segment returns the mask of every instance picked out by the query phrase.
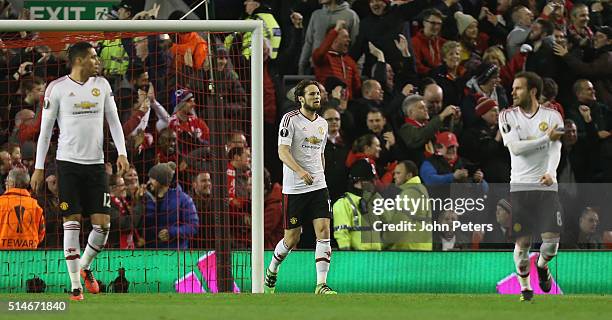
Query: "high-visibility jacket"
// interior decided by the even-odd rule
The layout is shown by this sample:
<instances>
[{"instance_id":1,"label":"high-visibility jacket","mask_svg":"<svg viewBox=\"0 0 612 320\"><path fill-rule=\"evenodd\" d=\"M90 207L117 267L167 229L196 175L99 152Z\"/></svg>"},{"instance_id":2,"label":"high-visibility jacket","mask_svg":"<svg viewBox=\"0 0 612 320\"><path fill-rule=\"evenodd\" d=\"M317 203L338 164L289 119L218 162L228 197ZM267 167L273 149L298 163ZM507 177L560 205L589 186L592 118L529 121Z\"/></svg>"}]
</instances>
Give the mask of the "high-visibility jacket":
<instances>
[{"instance_id":1,"label":"high-visibility jacket","mask_svg":"<svg viewBox=\"0 0 612 320\"><path fill-rule=\"evenodd\" d=\"M125 50L121 42L121 39L116 39L112 40L107 40L101 41L102 48L100 52L100 58L104 72L113 75L125 75L129 65L129 56Z\"/></svg>"},{"instance_id":2,"label":"high-visibility jacket","mask_svg":"<svg viewBox=\"0 0 612 320\"><path fill-rule=\"evenodd\" d=\"M334 236L338 243L340 250L382 250L382 245L379 232L374 231L373 226L373 222L380 219L373 214L363 213L360 202L363 198L347 191L344 196L336 201L333 206L333 212Z\"/></svg>"},{"instance_id":3,"label":"high-visibility jacket","mask_svg":"<svg viewBox=\"0 0 612 320\"><path fill-rule=\"evenodd\" d=\"M420 231L422 223L431 224L432 220L432 212L430 206L419 206L414 210L405 212L403 207L387 211L383 214L383 219L390 224L398 224L407 221L416 224L416 231L394 232L383 232L383 238L386 245L385 250L409 250L432 251L432 233L427 231ZM425 202L429 197L428 191L422 183L420 177L415 176L399 187L400 191L399 195L400 199L421 199Z\"/></svg>"},{"instance_id":4,"label":"high-visibility jacket","mask_svg":"<svg viewBox=\"0 0 612 320\"><path fill-rule=\"evenodd\" d=\"M264 24L263 33L264 37L270 41L271 46L270 55L270 59L276 59L281 44L282 34L280 26L272 14L268 12L264 12L260 11L247 17L246 20L261 20ZM251 50L251 39L252 35L251 32L243 33L242 40L242 54L248 59L250 58ZM228 50L234 40L234 35L230 35L225 38L224 44Z\"/></svg>"},{"instance_id":5,"label":"high-visibility jacket","mask_svg":"<svg viewBox=\"0 0 612 320\"><path fill-rule=\"evenodd\" d=\"M43 214L43 210L26 189L10 188L0 197L0 249L36 249L45 237L45 220Z\"/></svg>"}]
</instances>

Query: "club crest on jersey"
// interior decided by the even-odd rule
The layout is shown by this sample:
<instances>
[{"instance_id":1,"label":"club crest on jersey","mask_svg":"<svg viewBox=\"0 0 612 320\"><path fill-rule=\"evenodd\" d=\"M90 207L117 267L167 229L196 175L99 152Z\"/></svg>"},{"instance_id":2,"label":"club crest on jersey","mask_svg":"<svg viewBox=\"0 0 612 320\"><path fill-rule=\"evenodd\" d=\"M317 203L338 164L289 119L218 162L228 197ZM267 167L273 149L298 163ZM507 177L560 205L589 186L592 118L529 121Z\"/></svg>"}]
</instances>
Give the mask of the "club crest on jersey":
<instances>
[{"instance_id":1,"label":"club crest on jersey","mask_svg":"<svg viewBox=\"0 0 612 320\"><path fill-rule=\"evenodd\" d=\"M290 224L294 225L297 224L298 220L296 217L292 217L290 220Z\"/></svg>"},{"instance_id":2,"label":"club crest on jersey","mask_svg":"<svg viewBox=\"0 0 612 320\"><path fill-rule=\"evenodd\" d=\"M311 144L316 145L320 144L322 140L319 138L315 136L312 136L304 139Z\"/></svg>"},{"instance_id":3,"label":"club crest on jersey","mask_svg":"<svg viewBox=\"0 0 612 320\"><path fill-rule=\"evenodd\" d=\"M97 88L93 88L91 92L93 96L98 97L100 94L100 90Z\"/></svg>"},{"instance_id":4,"label":"club crest on jersey","mask_svg":"<svg viewBox=\"0 0 612 320\"><path fill-rule=\"evenodd\" d=\"M514 232L520 232L522 229L522 225L518 223L515 223L513 227Z\"/></svg>"},{"instance_id":5,"label":"club crest on jersey","mask_svg":"<svg viewBox=\"0 0 612 320\"><path fill-rule=\"evenodd\" d=\"M539 125L539 130L543 132L547 130L548 128L548 124L545 122L541 122Z\"/></svg>"},{"instance_id":6,"label":"club crest on jersey","mask_svg":"<svg viewBox=\"0 0 612 320\"><path fill-rule=\"evenodd\" d=\"M69 206L66 202L62 202L61 204L60 202L59 208L63 211L64 211L68 210Z\"/></svg>"}]
</instances>

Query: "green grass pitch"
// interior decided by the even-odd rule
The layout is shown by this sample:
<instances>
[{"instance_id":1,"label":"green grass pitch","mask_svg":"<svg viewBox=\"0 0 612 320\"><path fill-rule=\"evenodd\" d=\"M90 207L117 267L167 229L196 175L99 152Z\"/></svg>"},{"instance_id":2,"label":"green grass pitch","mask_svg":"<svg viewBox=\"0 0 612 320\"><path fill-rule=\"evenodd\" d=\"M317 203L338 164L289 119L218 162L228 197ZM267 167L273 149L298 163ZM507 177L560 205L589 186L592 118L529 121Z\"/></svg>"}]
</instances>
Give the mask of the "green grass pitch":
<instances>
[{"instance_id":1,"label":"green grass pitch","mask_svg":"<svg viewBox=\"0 0 612 320\"><path fill-rule=\"evenodd\" d=\"M9 313L6 309L6 302L16 300L67 300L67 295L59 294L0 294L0 300L4 310L0 310L0 319L77 319L81 320L98 319L232 319L282 319L291 320L306 319L310 320L341 319L349 320L362 319L380 320L385 319L413 319L418 320L433 319L440 320L447 319L458 320L463 319L520 320L535 319L540 320L575 319L609 319L612 314L612 296L590 295L538 296L531 302L518 302L518 296L447 294L340 294L336 296L317 296L313 294L278 294L274 295L224 294L181 295L177 294L104 294L96 295L86 294L84 301L70 303L66 312Z\"/></svg>"}]
</instances>

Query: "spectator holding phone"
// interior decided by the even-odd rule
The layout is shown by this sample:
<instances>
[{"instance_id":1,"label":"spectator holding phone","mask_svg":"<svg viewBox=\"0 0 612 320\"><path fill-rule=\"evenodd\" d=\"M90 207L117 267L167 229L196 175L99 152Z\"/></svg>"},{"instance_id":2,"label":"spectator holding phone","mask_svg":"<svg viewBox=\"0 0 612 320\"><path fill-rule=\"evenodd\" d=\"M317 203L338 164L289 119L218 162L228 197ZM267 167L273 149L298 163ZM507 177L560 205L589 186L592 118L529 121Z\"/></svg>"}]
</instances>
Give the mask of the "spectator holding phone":
<instances>
[{"instance_id":1,"label":"spectator holding phone","mask_svg":"<svg viewBox=\"0 0 612 320\"><path fill-rule=\"evenodd\" d=\"M422 163L424 158L431 156L434 152L433 141L437 132L439 131L447 117L459 114L459 108L452 105L447 106L441 113L430 118L423 96L418 95L410 95L403 101L402 110L405 117L404 124L401 128L398 134L408 149L408 160L413 160L418 166Z\"/></svg>"},{"instance_id":2,"label":"spectator holding phone","mask_svg":"<svg viewBox=\"0 0 612 320\"><path fill-rule=\"evenodd\" d=\"M482 170L477 169L471 173L465 166L465 160L460 158L457 151L459 146L458 140L454 133L450 132L441 132L436 135L435 154L423 162L420 169L420 176L426 185L431 185L448 184L456 182L465 182L482 183L486 184Z\"/></svg>"}]
</instances>

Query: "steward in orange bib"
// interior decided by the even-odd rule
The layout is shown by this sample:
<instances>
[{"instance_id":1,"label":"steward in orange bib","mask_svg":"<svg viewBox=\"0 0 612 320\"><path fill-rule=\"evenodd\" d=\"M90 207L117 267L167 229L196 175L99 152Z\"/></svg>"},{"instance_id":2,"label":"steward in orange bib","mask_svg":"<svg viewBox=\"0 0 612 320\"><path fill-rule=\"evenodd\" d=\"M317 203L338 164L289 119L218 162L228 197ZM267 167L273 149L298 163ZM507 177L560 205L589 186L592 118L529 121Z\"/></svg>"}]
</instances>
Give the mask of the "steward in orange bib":
<instances>
[{"instance_id":1,"label":"steward in orange bib","mask_svg":"<svg viewBox=\"0 0 612 320\"><path fill-rule=\"evenodd\" d=\"M6 192L0 196L0 249L36 249L45 236L45 222L42 209L26 189L29 185L30 179L28 172L22 169L14 169L9 172L6 182Z\"/></svg>"}]
</instances>

